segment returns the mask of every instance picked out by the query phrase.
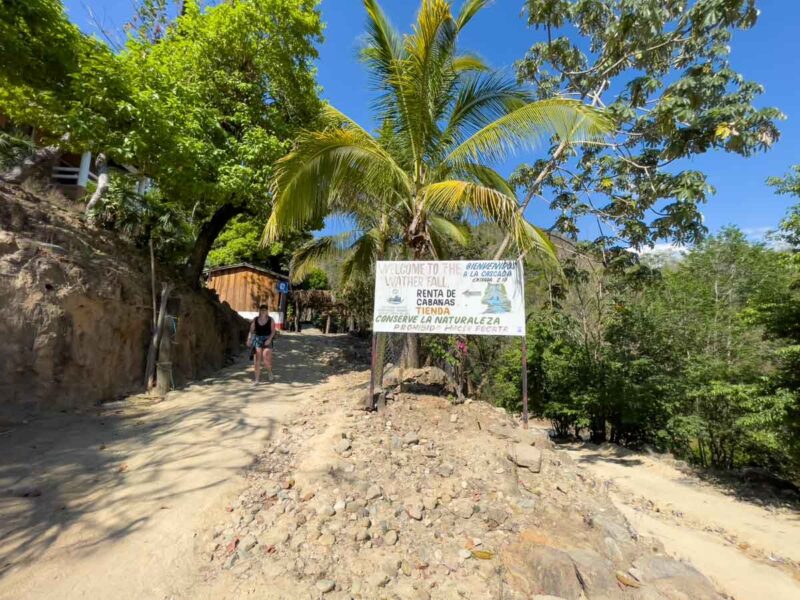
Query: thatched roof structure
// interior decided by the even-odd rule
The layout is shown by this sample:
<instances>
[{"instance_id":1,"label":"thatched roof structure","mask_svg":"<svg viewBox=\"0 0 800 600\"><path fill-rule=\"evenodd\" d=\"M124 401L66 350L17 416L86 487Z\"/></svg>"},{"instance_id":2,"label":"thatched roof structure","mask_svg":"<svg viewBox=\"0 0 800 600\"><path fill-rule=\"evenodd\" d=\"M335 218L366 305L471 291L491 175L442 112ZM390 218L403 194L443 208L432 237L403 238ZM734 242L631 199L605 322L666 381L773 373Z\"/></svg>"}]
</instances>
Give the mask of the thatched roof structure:
<instances>
[{"instance_id":1,"label":"thatched roof structure","mask_svg":"<svg viewBox=\"0 0 800 600\"><path fill-rule=\"evenodd\" d=\"M294 290L290 292L289 301L297 306L301 309L311 309L316 311L325 312L333 310L336 305L335 295L329 290Z\"/></svg>"}]
</instances>

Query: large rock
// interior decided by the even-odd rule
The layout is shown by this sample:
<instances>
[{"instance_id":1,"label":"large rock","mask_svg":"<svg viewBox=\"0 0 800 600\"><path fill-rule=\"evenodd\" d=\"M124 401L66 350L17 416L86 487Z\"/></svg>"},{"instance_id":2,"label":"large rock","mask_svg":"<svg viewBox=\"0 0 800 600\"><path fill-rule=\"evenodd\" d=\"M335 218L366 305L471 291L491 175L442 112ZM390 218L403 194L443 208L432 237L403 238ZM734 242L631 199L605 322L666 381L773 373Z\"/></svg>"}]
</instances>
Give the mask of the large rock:
<instances>
[{"instance_id":1,"label":"large rock","mask_svg":"<svg viewBox=\"0 0 800 600\"><path fill-rule=\"evenodd\" d=\"M518 467L526 468L535 473L539 473L541 469L542 459L542 455L540 450L532 446L520 443L510 446L507 453L508 459L515 463Z\"/></svg>"},{"instance_id":2,"label":"large rock","mask_svg":"<svg viewBox=\"0 0 800 600\"><path fill-rule=\"evenodd\" d=\"M623 548L630 545L634 539L634 535L624 518L620 514L600 513L596 513L587 519L587 524L591 527L603 532L604 536L610 538Z\"/></svg>"},{"instance_id":3,"label":"large rock","mask_svg":"<svg viewBox=\"0 0 800 600\"><path fill-rule=\"evenodd\" d=\"M691 565L663 555L651 555L637 559L632 563L642 581L660 592L663 597L673 600L688 598L695 600L721 600L721 596L717 594L709 580Z\"/></svg>"},{"instance_id":4,"label":"large rock","mask_svg":"<svg viewBox=\"0 0 800 600\"><path fill-rule=\"evenodd\" d=\"M574 563L578 577L589 597L602 596L613 597L619 588L612 563L608 560L592 550L572 550L568 552Z\"/></svg>"},{"instance_id":5,"label":"large rock","mask_svg":"<svg viewBox=\"0 0 800 600\"><path fill-rule=\"evenodd\" d=\"M538 595L553 596L567 600L578 600L582 593L582 588L577 575L575 565L569 554L553 547L542 545L523 543L514 545L505 556L507 565L516 584L515 587L529 597Z\"/></svg>"},{"instance_id":6,"label":"large rock","mask_svg":"<svg viewBox=\"0 0 800 600\"><path fill-rule=\"evenodd\" d=\"M403 391L408 393L419 394L440 395L454 393L455 388L447 374L437 367L426 367L418 369L401 369L394 367L384 374L383 385L385 389L397 387L402 384Z\"/></svg>"}]
</instances>

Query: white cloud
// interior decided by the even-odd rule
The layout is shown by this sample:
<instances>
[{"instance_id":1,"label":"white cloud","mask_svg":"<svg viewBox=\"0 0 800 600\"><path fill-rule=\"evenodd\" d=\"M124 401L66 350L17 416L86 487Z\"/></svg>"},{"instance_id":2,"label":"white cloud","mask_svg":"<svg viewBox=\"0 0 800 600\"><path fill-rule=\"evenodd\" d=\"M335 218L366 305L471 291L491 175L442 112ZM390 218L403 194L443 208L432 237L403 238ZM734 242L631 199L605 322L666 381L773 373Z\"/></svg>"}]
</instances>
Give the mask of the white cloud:
<instances>
[{"instance_id":1,"label":"white cloud","mask_svg":"<svg viewBox=\"0 0 800 600\"><path fill-rule=\"evenodd\" d=\"M651 247L647 247L637 250L632 248L631 251L641 256L650 255L670 255L683 256L690 251L687 247L672 243L658 243Z\"/></svg>"},{"instance_id":2,"label":"white cloud","mask_svg":"<svg viewBox=\"0 0 800 600\"><path fill-rule=\"evenodd\" d=\"M764 227L758 227L746 228L742 229L742 233L749 239L752 241L764 241L767 236L773 232L774 232L774 228L770 227L762 226Z\"/></svg>"}]
</instances>

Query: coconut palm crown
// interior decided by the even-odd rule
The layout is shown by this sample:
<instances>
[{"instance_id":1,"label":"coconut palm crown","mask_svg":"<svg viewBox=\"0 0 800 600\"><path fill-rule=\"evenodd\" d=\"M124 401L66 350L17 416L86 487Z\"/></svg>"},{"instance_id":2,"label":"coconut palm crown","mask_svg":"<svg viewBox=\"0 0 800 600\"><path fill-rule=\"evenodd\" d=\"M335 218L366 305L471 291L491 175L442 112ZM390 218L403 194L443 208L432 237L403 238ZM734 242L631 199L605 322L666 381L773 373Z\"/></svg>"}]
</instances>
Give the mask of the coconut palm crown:
<instances>
[{"instance_id":1,"label":"coconut palm crown","mask_svg":"<svg viewBox=\"0 0 800 600\"><path fill-rule=\"evenodd\" d=\"M412 33L401 36L390 23L376 0L363 0L368 16L366 42L361 54L377 94L374 105L381 127L374 136L333 107L324 108L324 128L300 134L292 151L277 163L273 184L273 210L263 236L269 241L333 214L351 218L355 228L341 235L318 238L297 251L293 261L293 278L300 281L320 259L342 254L342 278L371 269L376 259L392 257L442 258L449 243L465 244L468 234L465 219L493 221L513 238L520 253L536 248L553 255L553 246L545 234L524 219L514 193L502 176L488 165L501 161L514 152L554 139L573 143L600 138L610 130L610 122L601 112L573 100L559 98L533 101L529 92L492 70L476 55L457 51L458 35L490 0L466 0L456 15L447 0L423 0Z\"/></svg>"}]
</instances>

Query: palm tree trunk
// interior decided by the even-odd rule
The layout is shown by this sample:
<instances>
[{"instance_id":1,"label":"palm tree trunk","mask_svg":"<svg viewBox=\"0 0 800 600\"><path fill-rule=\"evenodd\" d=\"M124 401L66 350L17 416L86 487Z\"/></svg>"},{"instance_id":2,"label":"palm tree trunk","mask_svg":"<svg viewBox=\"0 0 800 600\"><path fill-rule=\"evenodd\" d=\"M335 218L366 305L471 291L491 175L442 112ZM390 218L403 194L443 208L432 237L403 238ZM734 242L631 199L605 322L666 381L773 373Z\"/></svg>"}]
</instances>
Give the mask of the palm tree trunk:
<instances>
[{"instance_id":1,"label":"palm tree trunk","mask_svg":"<svg viewBox=\"0 0 800 600\"><path fill-rule=\"evenodd\" d=\"M413 333L405 333L402 351L400 359L401 368L415 369L420 367L419 334ZM413 256L414 260L421 260L425 256L426 244L426 240L419 231L419 219L415 217L414 222L407 233L408 241L413 249Z\"/></svg>"},{"instance_id":2,"label":"palm tree trunk","mask_svg":"<svg viewBox=\"0 0 800 600\"><path fill-rule=\"evenodd\" d=\"M418 334L412 333L408 333L404 335L404 342L401 357L401 368L415 369L420 367L419 342L419 338Z\"/></svg>"}]
</instances>

